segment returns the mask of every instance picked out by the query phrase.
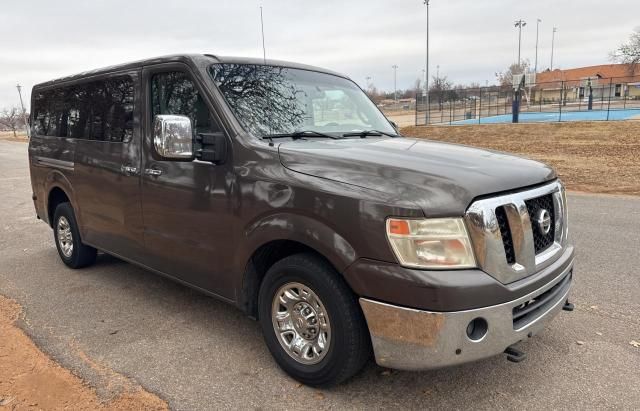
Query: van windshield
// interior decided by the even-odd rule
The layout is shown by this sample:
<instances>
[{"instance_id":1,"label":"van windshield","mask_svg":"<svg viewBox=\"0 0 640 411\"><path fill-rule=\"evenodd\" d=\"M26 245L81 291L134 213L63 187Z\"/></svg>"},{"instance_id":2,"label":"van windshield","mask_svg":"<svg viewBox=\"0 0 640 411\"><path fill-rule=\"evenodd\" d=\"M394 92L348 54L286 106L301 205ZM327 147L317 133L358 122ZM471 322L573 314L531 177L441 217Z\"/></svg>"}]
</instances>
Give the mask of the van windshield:
<instances>
[{"instance_id":1,"label":"van windshield","mask_svg":"<svg viewBox=\"0 0 640 411\"><path fill-rule=\"evenodd\" d=\"M231 109L247 131L258 137L307 131L320 133L341 135L347 133L371 130L395 135L397 133L378 109L357 85L351 81L338 76L307 70L273 66L225 63L210 66L210 74L222 93Z\"/></svg>"}]
</instances>

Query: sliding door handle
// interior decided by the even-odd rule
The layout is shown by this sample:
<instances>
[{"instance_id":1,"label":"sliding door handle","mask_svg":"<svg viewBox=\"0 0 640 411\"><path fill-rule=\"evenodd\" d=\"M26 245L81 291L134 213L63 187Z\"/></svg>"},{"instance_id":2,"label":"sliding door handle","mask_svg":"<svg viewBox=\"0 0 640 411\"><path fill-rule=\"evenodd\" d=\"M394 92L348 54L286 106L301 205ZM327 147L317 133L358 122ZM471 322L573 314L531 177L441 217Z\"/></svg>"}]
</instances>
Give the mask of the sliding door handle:
<instances>
[{"instance_id":1,"label":"sliding door handle","mask_svg":"<svg viewBox=\"0 0 640 411\"><path fill-rule=\"evenodd\" d=\"M121 172L125 175L130 176L134 176L138 174L138 168L133 166L122 166L121 168Z\"/></svg>"},{"instance_id":2,"label":"sliding door handle","mask_svg":"<svg viewBox=\"0 0 640 411\"><path fill-rule=\"evenodd\" d=\"M162 170L154 168L149 168L151 169L145 169L145 174L151 176L159 176L162 174Z\"/></svg>"}]
</instances>

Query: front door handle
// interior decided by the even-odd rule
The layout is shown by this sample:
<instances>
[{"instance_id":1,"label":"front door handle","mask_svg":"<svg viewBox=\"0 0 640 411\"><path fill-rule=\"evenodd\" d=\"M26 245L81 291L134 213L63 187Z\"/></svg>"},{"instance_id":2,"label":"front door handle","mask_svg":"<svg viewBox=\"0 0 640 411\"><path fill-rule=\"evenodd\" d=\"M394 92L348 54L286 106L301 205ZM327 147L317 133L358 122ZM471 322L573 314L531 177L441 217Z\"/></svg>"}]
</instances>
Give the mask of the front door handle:
<instances>
[{"instance_id":1,"label":"front door handle","mask_svg":"<svg viewBox=\"0 0 640 411\"><path fill-rule=\"evenodd\" d=\"M122 166L121 169L122 173L128 176L133 176L137 175L138 171L137 167L131 166Z\"/></svg>"},{"instance_id":2,"label":"front door handle","mask_svg":"<svg viewBox=\"0 0 640 411\"><path fill-rule=\"evenodd\" d=\"M162 170L154 168L149 168L151 169L145 169L145 174L151 176L159 176L162 174Z\"/></svg>"}]
</instances>

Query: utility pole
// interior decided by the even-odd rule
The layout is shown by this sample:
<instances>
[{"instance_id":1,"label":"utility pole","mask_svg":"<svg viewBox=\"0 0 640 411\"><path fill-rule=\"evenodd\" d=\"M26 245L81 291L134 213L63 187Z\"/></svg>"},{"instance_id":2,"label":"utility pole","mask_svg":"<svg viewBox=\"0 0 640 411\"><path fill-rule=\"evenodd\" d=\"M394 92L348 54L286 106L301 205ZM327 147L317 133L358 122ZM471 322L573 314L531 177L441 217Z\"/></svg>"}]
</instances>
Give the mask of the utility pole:
<instances>
[{"instance_id":1,"label":"utility pole","mask_svg":"<svg viewBox=\"0 0 640 411\"><path fill-rule=\"evenodd\" d=\"M18 83L16 86L18 91L19 97L22 113L22 115L28 139L29 137L30 139L30 131L28 123L26 116L26 111L24 107L21 91L22 86Z\"/></svg>"},{"instance_id":2,"label":"utility pole","mask_svg":"<svg viewBox=\"0 0 640 411\"><path fill-rule=\"evenodd\" d=\"M552 42L551 55L550 70L553 70L554 50L555 42L555 34L557 31L557 27L553 27L552 36Z\"/></svg>"},{"instance_id":3,"label":"utility pole","mask_svg":"<svg viewBox=\"0 0 640 411\"><path fill-rule=\"evenodd\" d=\"M521 19L516 21L514 26L519 28L519 32L518 51L518 59L517 64L519 68L521 64L521 37L522 29L525 25L526 27L526 22Z\"/></svg>"},{"instance_id":4,"label":"utility pole","mask_svg":"<svg viewBox=\"0 0 640 411\"><path fill-rule=\"evenodd\" d=\"M394 99L397 104L397 71L398 67L397 65L393 65L392 67L394 70Z\"/></svg>"},{"instance_id":5,"label":"utility pole","mask_svg":"<svg viewBox=\"0 0 640 411\"><path fill-rule=\"evenodd\" d=\"M371 76L367 76L365 77L367 90L371 89L370 88L370 86L372 78Z\"/></svg>"},{"instance_id":6,"label":"utility pole","mask_svg":"<svg viewBox=\"0 0 640 411\"><path fill-rule=\"evenodd\" d=\"M266 66L266 51L265 44L264 31L263 12L263 8L264 7L260 6L260 10L261 30L262 39L263 55L263 61Z\"/></svg>"},{"instance_id":7,"label":"utility pole","mask_svg":"<svg viewBox=\"0 0 640 411\"><path fill-rule=\"evenodd\" d=\"M538 69L538 55L539 35L539 25L542 21L542 20L538 18L537 20L536 31L536 43L535 60L534 73L537 73Z\"/></svg>"},{"instance_id":8,"label":"utility pole","mask_svg":"<svg viewBox=\"0 0 640 411\"><path fill-rule=\"evenodd\" d=\"M438 64L437 66L437 71L436 78L438 82L439 80L439 70L440 66Z\"/></svg>"},{"instance_id":9,"label":"utility pole","mask_svg":"<svg viewBox=\"0 0 640 411\"><path fill-rule=\"evenodd\" d=\"M428 125L430 118L430 112L429 89L429 10L430 0L423 0L423 4L425 4L426 8L426 49L425 72L425 89L426 111L426 120L425 124Z\"/></svg>"}]
</instances>

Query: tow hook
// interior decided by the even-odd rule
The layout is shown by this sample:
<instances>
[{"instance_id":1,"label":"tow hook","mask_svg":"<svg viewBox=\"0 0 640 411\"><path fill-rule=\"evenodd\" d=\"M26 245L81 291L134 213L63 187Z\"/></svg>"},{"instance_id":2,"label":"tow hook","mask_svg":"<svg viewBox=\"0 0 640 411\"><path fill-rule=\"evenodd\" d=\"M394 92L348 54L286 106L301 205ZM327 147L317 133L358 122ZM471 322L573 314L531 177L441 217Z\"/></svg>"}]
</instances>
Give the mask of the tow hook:
<instances>
[{"instance_id":1,"label":"tow hook","mask_svg":"<svg viewBox=\"0 0 640 411\"><path fill-rule=\"evenodd\" d=\"M518 363L526 359L527 357L526 353L523 352L512 346L510 346L505 349L504 353L507 354L507 360L511 362Z\"/></svg>"},{"instance_id":2,"label":"tow hook","mask_svg":"<svg viewBox=\"0 0 640 411\"><path fill-rule=\"evenodd\" d=\"M569 300L567 299L562 309L565 311L569 311L570 312L574 310L574 304L569 302Z\"/></svg>"}]
</instances>

